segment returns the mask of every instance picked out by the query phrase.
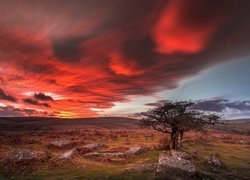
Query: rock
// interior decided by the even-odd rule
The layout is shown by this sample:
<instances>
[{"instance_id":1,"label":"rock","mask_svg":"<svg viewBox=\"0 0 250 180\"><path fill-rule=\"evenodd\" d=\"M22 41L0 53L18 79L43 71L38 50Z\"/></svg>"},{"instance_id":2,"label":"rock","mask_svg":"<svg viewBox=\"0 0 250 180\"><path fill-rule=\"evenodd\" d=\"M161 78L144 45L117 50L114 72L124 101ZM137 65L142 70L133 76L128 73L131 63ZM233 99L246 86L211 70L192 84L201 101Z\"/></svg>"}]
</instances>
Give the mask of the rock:
<instances>
[{"instance_id":1,"label":"rock","mask_svg":"<svg viewBox=\"0 0 250 180\"><path fill-rule=\"evenodd\" d=\"M9 175L18 174L22 174L29 171L33 168L37 166L41 162L45 161L47 159L47 155L45 152L41 151L37 151L30 149L15 149L7 155L7 157L1 160L1 171L2 171L6 174L11 174Z\"/></svg>"},{"instance_id":2,"label":"rock","mask_svg":"<svg viewBox=\"0 0 250 180\"><path fill-rule=\"evenodd\" d=\"M117 152L90 152L92 153L87 153L83 156L88 158L97 157L105 157L109 158L116 157L125 158L126 156L126 154L125 153Z\"/></svg>"},{"instance_id":3,"label":"rock","mask_svg":"<svg viewBox=\"0 0 250 180\"><path fill-rule=\"evenodd\" d=\"M91 143L93 144L88 144L83 146L77 147L75 151L79 154L85 154L93 151L104 146L104 144L100 143Z\"/></svg>"},{"instance_id":4,"label":"rock","mask_svg":"<svg viewBox=\"0 0 250 180\"><path fill-rule=\"evenodd\" d=\"M127 154L130 155L138 155L143 153L146 152L146 151L145 147L139 146L133 146L135 147L130 147L130 149L124 152Z\"/></svg>"},{"instance_id":5,"label":"rock","mask_svg":"<svg viewBox=\"0 0 250 180\"><path fill-rule=\"evenodd\" d=\"M190 160L192 157L193 156L188 154L188 153L180 151L173 150L169 151L171 152L172 156L178 157L184 159Z\"/></svg>"},{"instance_id":6,"label":"rock","mask_svg":"<svg viewBox=\"0 0 250 180\"><path fill-rule=\"evenodd\" d=\"M244 140L240 140L239 143L242 144L247 144Z\"/></svg>"},{"instance_id":7,"label":"rock","mask_svg":"<svg viewBox=\"0 0 250 180\"><path fill-rule=\"evenodd\" d=\"M157 169L157 177L159 178L163 178L167 177L171 179L171 178L175 179L176 178L182 178L186 179L188 178L190 179L195 176L197 171L195 167L189 160L183 159L179 157L175 156L169 156L165 154L161 154L159 157L159 159Z\"/></svg>"},{"instance_id":8,"label":"rock","mask_svg":"<svg viewBox=\"0 0 250 180\"><path fill-rule=\"evenodd\" d=\"M124 173L135 172L150 172L155 171L157 167L157 163L152 163L150 164L140 164L134 167L125 168L123 171Z\"/></svg>"},{"instance_id":9,"label":"rock","mask_svg":"<svg viewBox=\"0 0 250 180\"><path fill-rule=\"evenodd\" d=\"M47 155L45 152L41 151L36 151L29 149L15 149L3 160L6 161L13 163L23 162L30 161L34 162L37 161L41 161L45 159L46 159Z\"/></svg>"},{"instance_id":10,"label":"rock","mask_svg":"<svg viewBox=\"0 0 250 180\"><path fill-rule=\"evenodd\" d=\"M84 146L83 147L87 149L94 150L96 149L104 146L104 144L100 143L91 143L93 144L88 144Z\"/></svg>"},{"instance_id":11,"label":"rock","mask_svg":"<svg viewBox=\"0 0 250 180\"><path fill-rule=\"evenodd\" d=\"M74 148L72 149L68 151L67 151L60 156L59 159L71 159L74 154L74 153L76 149L77 148Z\"/></svg>"},{"instance_id":12,"label":"rock","mask_svg":"<svg viewBox=\"0 0 250 180\"><path fill-rule=\"evenodd\" d=\"M214 155L209 155L205 157L206 162L212 167L217 167L215 168L219 167L220 168L224 168L225 166L225 164Z\"/></svg>"},{"instance_id":13,"label":"rock","mask_svg":"<svg viewBox=\"0 0 250 180\"><path fill-rule=\"evenodd\" d=\"M84 154L84 157L87 158L98 161L112 163L118 163L125 162L126 160L126 155L125 153L117 152L90 152L92 153L88 153Z\"/></svg>"},{"instance_id":14,"label":"rock","mask_svg":"<svg viewBox=\"0 0 250 180\"><path fill-rule=\"evenodd\" d=\"M71 146L75 143L71 141L66 139L58 139L60 140L55 140L51 142L50 142L48 146L50 147L59 148L63 148Z\"/></svg>"},{"instance_id":15,"label":"rock","mask_svg":"<svg viewBox=\"0 0 250 180\"><path fill-rule=\"evenodd\" d=\"M103 146L103 144L99 143L92 143L94 144L89 144L82 146L74 148L68 151L67 151L61 155L58 159L71 159L74 154L78 154L83 155L99 148ZM67 145L63 143L61 143L64 145Z\"/></svg>"}]
</instances>

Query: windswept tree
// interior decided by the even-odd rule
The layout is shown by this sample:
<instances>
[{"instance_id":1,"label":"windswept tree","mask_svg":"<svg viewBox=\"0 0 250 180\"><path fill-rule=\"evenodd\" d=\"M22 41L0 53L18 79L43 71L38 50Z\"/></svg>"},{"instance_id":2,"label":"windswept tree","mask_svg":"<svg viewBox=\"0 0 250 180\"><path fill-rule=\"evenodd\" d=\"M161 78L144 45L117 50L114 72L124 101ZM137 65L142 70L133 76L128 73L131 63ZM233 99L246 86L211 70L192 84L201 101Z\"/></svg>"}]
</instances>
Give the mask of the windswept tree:
<instances>
[{"instance_id":1,"label":"windswept tree","mask_svg":"<svg viewBox=\"0 0 250 180\"><path fill-rule=\"evenodd\" d=\"M178 149L178 140L180 137L180 141L182 141L185 131L196 129L201 129L208 125L214 125L219 123L220 118L217 114L204 112L199 110L195 109L195 103L188 101L183 101L177 102L167 101L163 105L142 113L143 117L141 121L143 125L152 127L156 130L161 132L170 134L171 139L171 143L172 149Z\"/></svg>"}]
</instances>

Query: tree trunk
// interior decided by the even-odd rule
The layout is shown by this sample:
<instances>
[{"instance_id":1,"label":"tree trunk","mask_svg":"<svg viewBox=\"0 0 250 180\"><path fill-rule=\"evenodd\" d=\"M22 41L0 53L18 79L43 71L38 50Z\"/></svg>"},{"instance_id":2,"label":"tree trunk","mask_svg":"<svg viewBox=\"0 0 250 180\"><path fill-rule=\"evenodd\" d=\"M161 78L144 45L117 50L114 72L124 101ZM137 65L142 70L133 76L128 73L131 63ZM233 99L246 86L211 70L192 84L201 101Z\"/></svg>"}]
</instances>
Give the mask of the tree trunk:
<instances>
[{"instance_id":1,"label":"tree trunk","mask_svg":"<svg viewBox=\"0 0 250 180\"><path fill-rule=\"evenodd\" d=\"M178 129L174 127L172 129L171 135L172 149L176 150L178 147Z\"/></svg>"},{"instance_id":2,"label":"tree trunk","mask_svg":"<svg viewBox=\"0 0 250 180\"><path fill-rule=\"evenodd\" d=\"M184 129L180 129L182 130L179 130L180 139L178 145L179 143L179 147L183 146L182 145L182 142L184 134Z\"/></svg>"},{"instance_id":3,"label":"tree trunk","mask_svg":"<svg viewBox=\"0 0 250 180\"><path fill-rule=\"evenodd\" d=\"M184 130L182 130L184 129L180 130L180 141L184 140L183 139L184 134Z\"/></svg>"}]
</instances>

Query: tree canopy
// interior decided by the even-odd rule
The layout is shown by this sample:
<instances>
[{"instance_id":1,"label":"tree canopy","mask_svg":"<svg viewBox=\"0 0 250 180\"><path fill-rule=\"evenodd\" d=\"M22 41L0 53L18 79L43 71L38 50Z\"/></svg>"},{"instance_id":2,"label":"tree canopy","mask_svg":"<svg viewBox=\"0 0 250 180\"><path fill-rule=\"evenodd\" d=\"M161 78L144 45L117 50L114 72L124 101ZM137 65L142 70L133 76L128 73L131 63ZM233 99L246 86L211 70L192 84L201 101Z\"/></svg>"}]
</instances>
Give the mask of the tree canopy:
<instances>
[{"instance_id":1,"label":"tree canopy","mask_svg":"<svg viewBox=\"0 0 250 180\"><path fill-rule=\"evenodd\" d=\"M172 148L176 149L178 145L178 138L180 135L181 141L185 131L193 129L201 129L207 125L214 125L218 123L221 117L214 113L209 113L195 109L195 103L188 101L181 101L177 102L167 101L163 105L142 113L143 117L141 121L143 125L152 127L156 130L165 133L171 134Z\"/></svg>"}]
</instances>

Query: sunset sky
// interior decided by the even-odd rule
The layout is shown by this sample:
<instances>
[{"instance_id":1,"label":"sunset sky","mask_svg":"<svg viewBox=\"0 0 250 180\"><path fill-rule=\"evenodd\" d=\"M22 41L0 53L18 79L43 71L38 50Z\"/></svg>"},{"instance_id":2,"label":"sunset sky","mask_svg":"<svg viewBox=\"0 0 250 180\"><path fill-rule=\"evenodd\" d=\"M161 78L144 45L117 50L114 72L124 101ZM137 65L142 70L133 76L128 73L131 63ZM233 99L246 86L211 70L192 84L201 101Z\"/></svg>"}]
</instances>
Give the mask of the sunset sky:
<instances>
[{"instance_id":1,"label":"sunset sky","mask_svg":"<svg viewBox=\"0 0 250 180\"><path fill-rule=\"evenodd\" d=\"M105 0L0 0L0 116L40 116L73 117L118 116L132 116L136 113L152 108L167 100L192 100L197 101L197 107L201 110L223 113L226 118L250 118L250 1L246 0Z\"/></svg>"}]
</instances>

